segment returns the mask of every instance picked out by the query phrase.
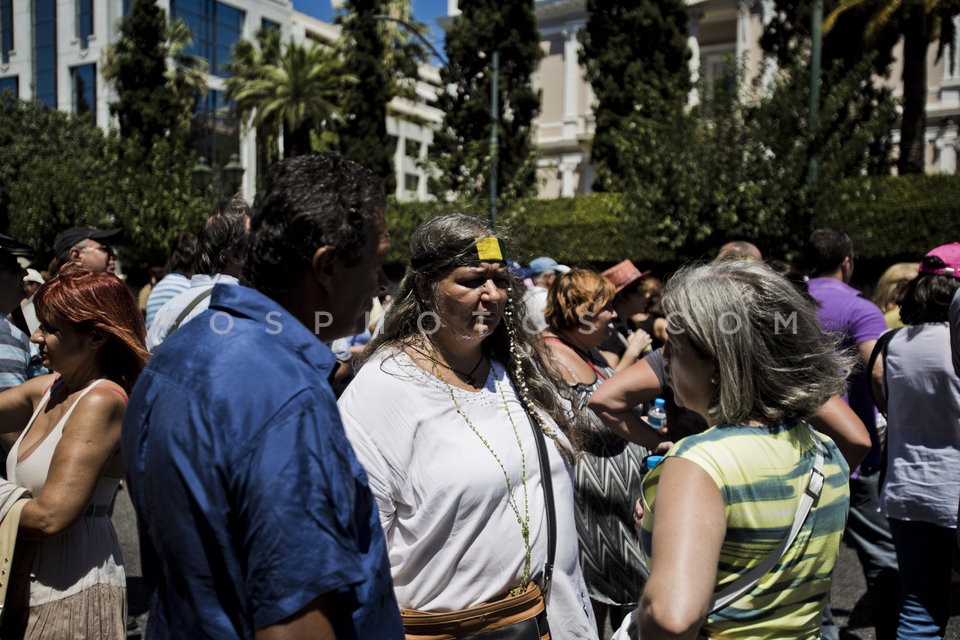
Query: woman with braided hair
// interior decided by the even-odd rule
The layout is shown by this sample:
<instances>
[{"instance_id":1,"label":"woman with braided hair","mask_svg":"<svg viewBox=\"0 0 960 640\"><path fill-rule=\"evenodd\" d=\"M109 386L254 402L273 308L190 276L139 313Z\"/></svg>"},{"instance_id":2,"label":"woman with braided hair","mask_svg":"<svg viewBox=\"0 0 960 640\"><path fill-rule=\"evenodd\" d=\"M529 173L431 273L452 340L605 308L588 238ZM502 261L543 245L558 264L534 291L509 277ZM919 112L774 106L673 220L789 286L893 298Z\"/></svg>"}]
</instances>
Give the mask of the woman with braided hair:
<instances>
[{"instance_id":1,"label":"woman with braided hair","mask_svg":"<svg viewBox=\"0 0 960 640\"><path fill-rule=\"evenodd\" d=\"M458 611L538 588L548 590L545 607L553 640L598 638L578 559L571 470L583 416L570 413L571 397L548 373L541 338L524 330L523 286L508 273L502 241L486 223L466 215L450 214L428 221L412 235L410 263L380 336L369 345L362 367L339 401L345 428L358 457L366 469L385 530L396 594L401 608L430 613ZM543 434L553 501L554 559L550 580L548 540L550 528L537 433ZM465 629L463 637L477 631Z\"/></svg>"}]
</instances>

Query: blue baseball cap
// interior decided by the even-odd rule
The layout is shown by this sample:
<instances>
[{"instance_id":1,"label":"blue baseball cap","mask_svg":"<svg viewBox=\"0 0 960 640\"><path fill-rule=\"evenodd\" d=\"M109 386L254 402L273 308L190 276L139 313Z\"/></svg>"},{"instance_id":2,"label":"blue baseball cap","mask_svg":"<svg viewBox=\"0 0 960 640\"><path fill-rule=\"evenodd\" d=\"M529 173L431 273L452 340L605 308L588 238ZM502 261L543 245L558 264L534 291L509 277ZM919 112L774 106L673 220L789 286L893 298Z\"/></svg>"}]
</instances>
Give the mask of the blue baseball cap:
<instances>
[{"instance_id":1,"label":"blue baseball cap","mask_svg":"<svg viewBox=\"0 0 960 640\"><path fill-rule=\"evenodd\" d=\"M565 273L571 270L568 266L559 264L553 258L542 256L536 258L529 263L530 274L533 276L549 271L555 271L559 273Z\"/></svg>"}]
</instances>

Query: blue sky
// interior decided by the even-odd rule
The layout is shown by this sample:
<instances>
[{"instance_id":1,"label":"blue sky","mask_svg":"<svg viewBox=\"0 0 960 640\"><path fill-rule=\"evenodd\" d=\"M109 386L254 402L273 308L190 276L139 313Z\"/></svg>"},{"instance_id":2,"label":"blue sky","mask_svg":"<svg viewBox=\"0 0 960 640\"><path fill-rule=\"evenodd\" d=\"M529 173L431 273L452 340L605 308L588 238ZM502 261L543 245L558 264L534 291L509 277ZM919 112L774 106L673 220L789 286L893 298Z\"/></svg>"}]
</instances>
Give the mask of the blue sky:
<instances>
[{"instance_id":1,"label":"blue sky","mask_svg":"<svg viewBox=\"0 0 960 640\"><path fill-rule=\"evenodd\" d=\"M414 19L426 25L432 33L431 40L438 50L443 51L443 30L438 25L436 21L438 17L446 15L447 5L446 0L410 0ZM328 22L333 22L335 15L330 0L293 0L294 8L299 11Z\"/></svg>"}]
</instances>

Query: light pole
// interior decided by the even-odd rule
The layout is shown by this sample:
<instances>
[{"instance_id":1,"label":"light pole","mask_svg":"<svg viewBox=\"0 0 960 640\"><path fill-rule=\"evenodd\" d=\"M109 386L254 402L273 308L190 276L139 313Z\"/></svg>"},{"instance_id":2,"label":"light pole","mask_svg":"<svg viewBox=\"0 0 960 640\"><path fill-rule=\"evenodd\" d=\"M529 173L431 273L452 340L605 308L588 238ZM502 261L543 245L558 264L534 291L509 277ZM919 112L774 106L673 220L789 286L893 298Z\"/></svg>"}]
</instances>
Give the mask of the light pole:
<instances>
[{"instance_id":1,"label":"light pole","mask_svg":"<svg viewBox=\"0 0 960 640\"><path fill-rule=\"evenodd\" d=\"M489 141L490 164L488 176L489 194L489 217L491 226L496 226L498 185L498 136L499 92L498 88L499 80L499 51L493 51L491 59L491 90L489 111L491 131ZM401 25L429 49L433 56L441 61L445 66L450 67L449 62L423 34L413 25L402 19L387 15L373 15L375 20L391 22Z\"/></svg>"},{"instance_id":2,"label":"light pole","mask_svg":"<svg viewBox=\"0 0 960 640\"><path fill-rule=\"evenodd\" d=\"M811 135L815 135L819 122L820 94L820 76L822 41L823 4L821 0L814 0L812 5L811 28L811 55L808 124ZM813 143L808 163L807 182L812 188L818 177L818 166L817 151Z\"/></svg>"},{"instance_id":3,"label":"light pole","mask_svg":"<svg viewBox=\"0 0 960 640\"><path fill-rule=\"evenodd\" d=\"M191 171L194 188L198 191L204 192L213 184L215 199L219 199L225 195L230 196L239 191L244 171L244 167L240 162L238 154L234 153L230 157L227 163L218 172L211 168L205 157L200 156Z\"/></svg>"}]
</instances>

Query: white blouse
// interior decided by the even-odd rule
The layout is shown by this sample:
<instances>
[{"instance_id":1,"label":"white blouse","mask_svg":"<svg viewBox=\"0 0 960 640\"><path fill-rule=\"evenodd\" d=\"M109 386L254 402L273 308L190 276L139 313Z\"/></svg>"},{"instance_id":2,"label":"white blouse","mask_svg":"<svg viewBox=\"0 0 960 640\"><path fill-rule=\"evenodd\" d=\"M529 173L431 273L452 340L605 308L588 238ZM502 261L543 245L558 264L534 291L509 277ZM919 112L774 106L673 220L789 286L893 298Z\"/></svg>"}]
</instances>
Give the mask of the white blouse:
<instances>
[{"instance_id":1,"label":"white blouse","mask_svg":"<svg viewBox=\"0 0 960 640\"><path fill-rule=\"evenodd\" d=\"M525 551L520 524L508 499L503 467L510 476L513 498L522 516L529 511L532 576L541 573L547 556L547 530L538 453L529 421L501 364L493 362L484 388L475 393L450 386L416 365L404 352L392 351L378 353L360 370L339 401L346 432L361 463L365 467L385 531L396 595L401 607L435 612L462 609L495 599L520 583ZM547 439L557 516L557 544L553 579L546 605L553 639L597 639L596 626L578 561L572 471L563 460L552 439ZM451 398L451 391L476 431L471 429ZM526 468L526 493L521 481ZM476 433L488 440L489 449Z\"/></svg>"}]
</instances>

